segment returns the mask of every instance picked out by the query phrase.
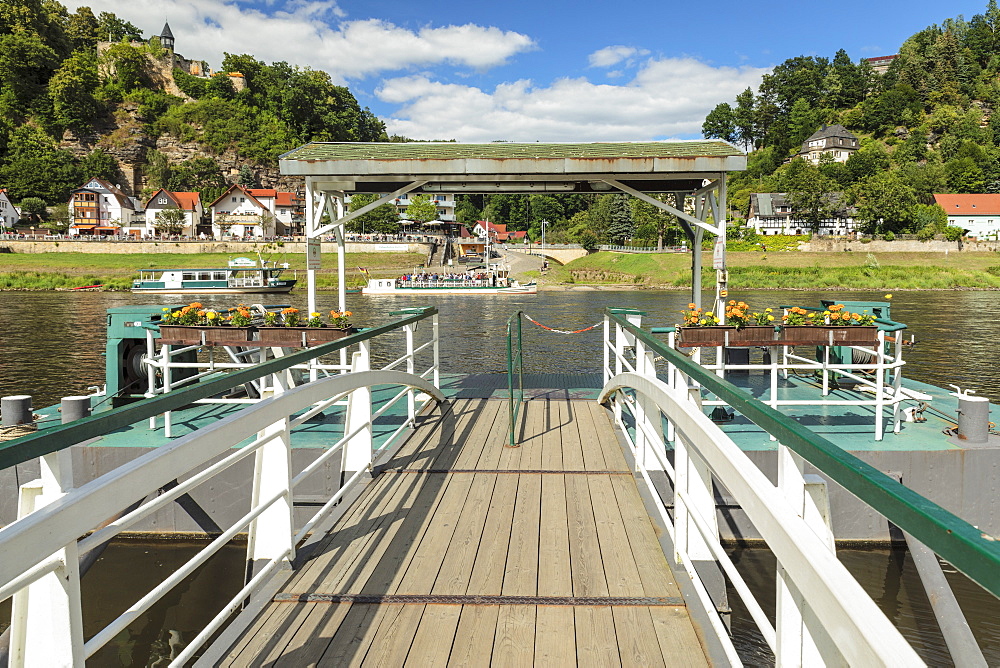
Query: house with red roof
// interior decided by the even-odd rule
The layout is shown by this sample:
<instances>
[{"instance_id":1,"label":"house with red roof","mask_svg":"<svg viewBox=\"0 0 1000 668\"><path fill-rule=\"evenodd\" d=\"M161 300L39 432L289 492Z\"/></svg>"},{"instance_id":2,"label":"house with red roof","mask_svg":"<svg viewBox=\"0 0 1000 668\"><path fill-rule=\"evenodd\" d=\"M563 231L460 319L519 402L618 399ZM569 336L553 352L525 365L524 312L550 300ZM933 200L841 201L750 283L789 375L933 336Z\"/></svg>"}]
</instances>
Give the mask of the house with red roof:
<instances>
[{"instance_id":1,"label":"house with red roof","mask_svg":"<svg viewBox=\"0 0 1000 668\"><path fill-rule=\"evenodd\" d=\"M184 219L182 235L194 237L197 233L197 228L201 221L204 211L199 192L173 192L161 188L150 196L145 205L145 216L143 230L137 234L144 236L151 236L157 234L158 219L157 215L167 209L177 209L183 212ZM129 233L135 235L137 233L130 228Z\"/></svg>"},{"instance_id":2,"label":"house with red roof","mask_svg":"<svg viewBox=\"0 0 1000 668\"><path fill-rule=\"evenodd\" d=\"M967 236L982 239L998 240L1000 236L1000 194L934 194L935 201L946 212L949 225L964 229Z\"/></svg>"},{"instance_id":3,"label":"house with red roof","mask_svg":"<svg viewBox=\"0 0 1000 668\"><path fill-rule=\"evenodd\" d=\"M144 225L144 217L139 200L127 195L116 185L95 177L90 179L85 185L72 191L69 202L70 221L69 236L115 236L122 233L123 229L135 228L136 224Z\"/></svg>"},{"instance_id":4,"label":"house with red roof","mask_svg":"<svg viewBox=\"0 0 1000 668\"><path fill-rule=\"evenodd\" d=\"M213 234L217 239L224 236L249 237L268 237L283 234L300 234L304 213L304 201L295 193L278 191L274 189L249 189L239 185L234 185L208 206L211 217Z\"/></svg>"}]
</instances>

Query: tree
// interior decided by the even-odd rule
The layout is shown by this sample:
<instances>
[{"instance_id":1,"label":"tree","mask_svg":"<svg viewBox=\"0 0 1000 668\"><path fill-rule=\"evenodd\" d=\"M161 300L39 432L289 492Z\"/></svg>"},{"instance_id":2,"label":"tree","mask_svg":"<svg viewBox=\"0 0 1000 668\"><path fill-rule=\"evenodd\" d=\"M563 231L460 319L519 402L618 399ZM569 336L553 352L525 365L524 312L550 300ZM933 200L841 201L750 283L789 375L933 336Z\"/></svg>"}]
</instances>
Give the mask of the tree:
<instances>
[{"instance_id":1,"label":"tree","mask_svg":"<svg viewBox=\"0 0 1000 668\"><path fill-rule=\"evenodd\" d=\"M97 17L99 39L102 41L117 42L124 40L129 41L138 41L142 39L142 32L135 26L131 23L118 18L115 14L108 12L101 12Z\"/></svg>"},{"instance_id":2,"label":"tree","mask_svg":"<svg viewBox=\"0 0 1000 668\"><path fill-rule=\"evenodd\" d=\"M105 152L101 149L97 148L81 160L80 165L80 172L87 178L97 177L112 183L119 183L123 182L122 175L118 162L113 156Z\"/></svg>"},{"instance_id":3,"label":"tree","mask_svg":"<svg viewBox=\"0 0 1000 668\"><path fill-rule=\"evenodd\" d=\"M89 6L80 6L77 11L69 16L65 31L72 49L92 51L96 50L97 43L100 39L100 25Z\"/></svg>"},{"instance_id":4,"label":"tree","mask_svg":"<svg viewBox=\"0 0 1000 668\"><path fill-rule=\"evenodd\" d=\"M643 239L655 239L658 250L663 250L665 239L669 238L674 242L679 235L683 233L676 221L675 217L662 209L637 198L633 198L630 203L632 218L636 226L636 236ZM653 195L657 199L665 201L666 194Z\"/></svg>"},{"instance_id":5,"label":"tree","mask_svg":"<svg viewBox=\"0 0 1000 668\"><path fill-rule=\"evenodd\" d=\"M46 84L58 67L60 59L56 51L38 36L31 34L0 34L0 89L11 98L4 106L12 107L2 110L7 114L19 116L34 106L39 98L43 98Z\"/></svg>"},{"instance_id":6,"label":"tree","mask_svg":"<svg viewBox=\"0 0 1000 668\"><path fill-rule=\"evenodd\" d=\"M169 184L171 175L171 168L168 158L161 152L154 150L149 150L146 155L145 173L150 186L157 188L165 187Z\"/></svg>"},{"instance_id":7,"label":"tree","mask_svg":"<svg viewBox=\"0 0 1000 668\"><path fill-rule=\"evenodd\" d=\"M729 103L721 103L716 106L707 116L702 126L702 133L705 138L716 138L731 142L735 142L739 137L736 126L736 117L733 109Z\"/></svg>"},{"instance_id":8,"label":"tree","mask_svg":"<svg viewBox=\"0 0 1000 668\"><path fill-rule=\"evenodd\" d=\"M256 176L252 168L248 164L244 164L240 168L237 180L237 183L245 188L256 188L258 184Z\"/></svg>"},{"instance_id":9,"label":"tree","mask_svg":"<svg viewBox=\"0 0 1000 668\"><path fill-rule=\"evenodd\" d=\"M76 51L62 64L49 81L48 91L51 98L56 119L62 125L79 131L88 128L100 109L100 105L93 93L99 86L96 56L88 51Z\"/></svg>"},{"instance_id":10,"label":"tree","mask_svg":"<svg viewBox=\"0 0 1000 668\"><path fill-rule=\"evenodd\" d=\"M465 225L471 225L481 219L481 212L469 199L463 198L456 203L455 212L456 221Z\"/></svg>"},{"instance_id":11,"label":"tree","mask_svg":"<svg viewBox=\"0 0 1000 668\"><path fill-rule=\"evenodd\" d=\"M786 199L794 212L814 232L818 232L821 222L832 217L838 208L838 202L830 195L837 185L822 174L819 168L800 158L796 158L790 164L785 177L787 180Z\"/></svg>"},{"instance_id":12,"label":"tree","mask_svg":"<svg viewBox=\"0 0 1000 668\"><path fill-rule=\"evenodd\" d=\"M373 232L385 234L396 234L400 229L400 218L396 208L391 204L384 204L364 214L349 221L346 226L348 231L358 233L366 233ZM379 199L379 194L357 193L351 196L351 200L348 205L348 211L353 212Z\"/></svg>"},{"instance_id":13,"label":"tree","mask_svg":"<svg viewBox=\"0 0 1000 668\"><path fill-rule=\"evenodd\" d=\"M749 87L736 97L736 107L734 111L734 124L737 138L746 151L749 147L757 148L757 141L758 137L754 93Z\"/></svg>"},{"instance_id":14,"label":"tree","mask_svg":"<svg viewBox=\"0 0 1000 668\"><path fill-rule=\"evenodd\" d=\"M815 132L822 119L822 111L814 109L804 98L800 98L795 101L790 112L788 124L789 143L794 146L798 146Z\"/></svg>"},{"instance_id":15,"label":"tree","mask_svg":"<svg viewBox=\"0 0 1000 668\"><path fill-rule=\"evenodd\" d=\"M610 202L609 212L610 216L610 224L607 231L608 238L613 244L624 245L626 241L635 235L635 224L632 218L628 195L608 195Z\"/></svg>"},{"instance_id":16,"label":"tree","mask_svg":"<svg viewBox=\"0 0 1000 668\"><path fill-rule=\"evenodd\" d=\"M46 202L42 199L38 197L27 197L21 200L19 208L21 212L21 219L30 221L33 224L39 224L43 222L47 215Z\"/></svg>"},{"instance_id":17,"label":"tree","mask_svg":"<svg viewBox=\"0 0 1000 668\"><path fill-rule=\"evenodd\" d=\"M48 220L43 223L44 227L54 234L64 234L68 231L70 223L69 207L67 203L59 203L52 207Z\"/></svg>"},{"instance_id":18,"label":"tree","mask_svg":"<svg viewBox=\"0 0 1000 668\"><path fill-rule=\"evenodd\" d=\"M185 215L183 211L176 207L168 207L157 212L155 216L154 228L158 234L168 236L179 235L184 232L185 224Z\"/></svg>"},{"instance_id":19,"label":"tree","mask_svg":"<svg viewBox=\"0 0 1000 668\"><path fill-rule=\"evenodd\" d=\"M857 208L857 218L861 223L862 230L867 233L903 232L912 229L918 203L913 189L901 181L894 172L882 172L853 185L848 192L848 201Z\"/></svg>"},{"instance_id":20,"label":"tree","mask_svg":"<svg viewBox=\"0 0 1000 668\"><path fill-rule=\"evenodd\" d=\"M126 92L149 85L149 77L147 72L148 64L144 51L123 41L112 45L102 53L102 62L108 79L122 90Z\"/></svg>"},{"instance_id":21,"label":"tree","mask_svg":"<svg viewBox=\"0 0 1000 668\"><path fill-rule=\"evenodd\" d=\"M214 225L218 227L219 231L219 239L223 239L229 234L230 230L234 223L230 215L228 214L216 213L213 221Z\"/></svg>"},{"instance_id":22,"label":"tree","mask_svg":"<svg viewBox=\"0 0 1000 668\"><path fill-rule=\"evenodd\" d=\"M410 198L410 202L404 214L407 219L420 222L429 222L437 219L438 215L436 206L430 195L422 193Z\"/></svg>"},{"instance_id":23,"label":"tree","mask_svg":"<svg viewBox=\"0 0 1000 668\"><path fill-rule=\"evenodd\" d=\"M0 182L16 196L39 197L49 203L68 201L70 190L78 186L83 177L75 164L71 154L56 147L54 140L34 125L25 124L12 131L0 170Z\"/></svg>"}]
</instances>

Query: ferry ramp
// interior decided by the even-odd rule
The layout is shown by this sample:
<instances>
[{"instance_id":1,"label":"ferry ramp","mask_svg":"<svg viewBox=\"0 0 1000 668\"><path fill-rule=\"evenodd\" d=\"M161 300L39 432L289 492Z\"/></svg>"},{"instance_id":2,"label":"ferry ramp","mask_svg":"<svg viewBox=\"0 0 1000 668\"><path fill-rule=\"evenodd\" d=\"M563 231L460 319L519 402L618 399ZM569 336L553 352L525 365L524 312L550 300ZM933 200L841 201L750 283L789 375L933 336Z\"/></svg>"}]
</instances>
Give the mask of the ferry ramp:
<instances>
[{"instance_id":1,"label":"ferry ramp","mask_svg":"<svg viewBox=\"0 0 1000 668\"><path fill-rule=\"evenodd\" d=\"M507 403L491 398L459 398L437 406L393 457L381 467L356 502L309 554L299 554L293 575L229 649L222 666L386 665L521 665L652 666L707 665L706 652L666 560L606 411L597 402L542 395L525 403L518 448L507 447Z\"/></svg>"}]
</instances>

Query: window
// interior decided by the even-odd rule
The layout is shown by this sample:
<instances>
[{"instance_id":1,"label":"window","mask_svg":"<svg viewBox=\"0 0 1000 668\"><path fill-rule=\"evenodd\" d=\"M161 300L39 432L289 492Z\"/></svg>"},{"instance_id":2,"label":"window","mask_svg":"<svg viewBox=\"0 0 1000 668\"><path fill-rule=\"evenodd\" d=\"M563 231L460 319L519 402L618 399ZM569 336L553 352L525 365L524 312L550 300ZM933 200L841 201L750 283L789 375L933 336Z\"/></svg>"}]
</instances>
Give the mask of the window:
<instances>
[{"instance_id":1,"label":"window","mask_svg":"<svg viewBox=\"0 0 1000 668\"><path fill-rule=\"evenodd\" d=\"M233 196L232 198L232 202L238 202L237 197Z\"/></svg>"}]
</instances>

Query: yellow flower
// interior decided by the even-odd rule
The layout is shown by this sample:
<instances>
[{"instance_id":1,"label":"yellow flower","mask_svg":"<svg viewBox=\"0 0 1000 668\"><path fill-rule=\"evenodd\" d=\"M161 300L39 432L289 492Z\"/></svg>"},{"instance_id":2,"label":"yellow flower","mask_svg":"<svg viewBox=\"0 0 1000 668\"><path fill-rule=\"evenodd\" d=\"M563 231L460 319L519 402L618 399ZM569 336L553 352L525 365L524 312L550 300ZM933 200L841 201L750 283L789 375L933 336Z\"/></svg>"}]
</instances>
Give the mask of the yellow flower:
<instances>
[{"instance_id":1,"label":"yellow flower","mask_svg":"<svg viewBox=\"0 0 1000 668\"><path fill-rule=\"evenodd\" d=\"M315 318L317 318L321 316L321 314L317 312L314 312L310 314L310 317Z\"/></svg>"},{"instance_id":2,"label":"yellow flower","mask_svg":"<svg viewBox=\"0 0 1000 668\"><path fill-rule=\"evenodd\" d=\"M172 317L177 318L179 318L181 315L181 311L177 311L173 313L172 312Z\"/></svg>"},{"instance_id":3,"label":"yellow flower","mask_svg":"<svg viewBox=\"0 0 1000 668\"><path fill-rule=\"evenodd\" d=\"M215 311L208 311L205 317L210 321L215 319L219 316L218 315Z\"/></svg>"},{"instance_id":4,"label":"yellow flower","mask_svg":"<svg viewBox=\"0 0 1000 668\"><path fill-rule=\"evenodd\" d=\"M774 321L774 319L775 319L773 315L768 315L767 318L769 322Z\"/></svg>"},{"instance_id":5,"label":"yellow flower","mask_svg":"<svg viewBox=\"0 0 1000 668\"><path fill-rule=\"evenodd\" d=\"M170 308L168 307L163 307L161 310L164 312L169 312L170 310Z\"/></svg>"},{"instance_id":6,"label":"yellow flower","mask_svg":"<svg viewBox=\"0 0 1000 668\"><path fill-rule=\"evenodd\" d=\"M887 294L883 297L888 300L890 300L891 299L893 295L891 294Z\"/></svg>"}]
</instances>

